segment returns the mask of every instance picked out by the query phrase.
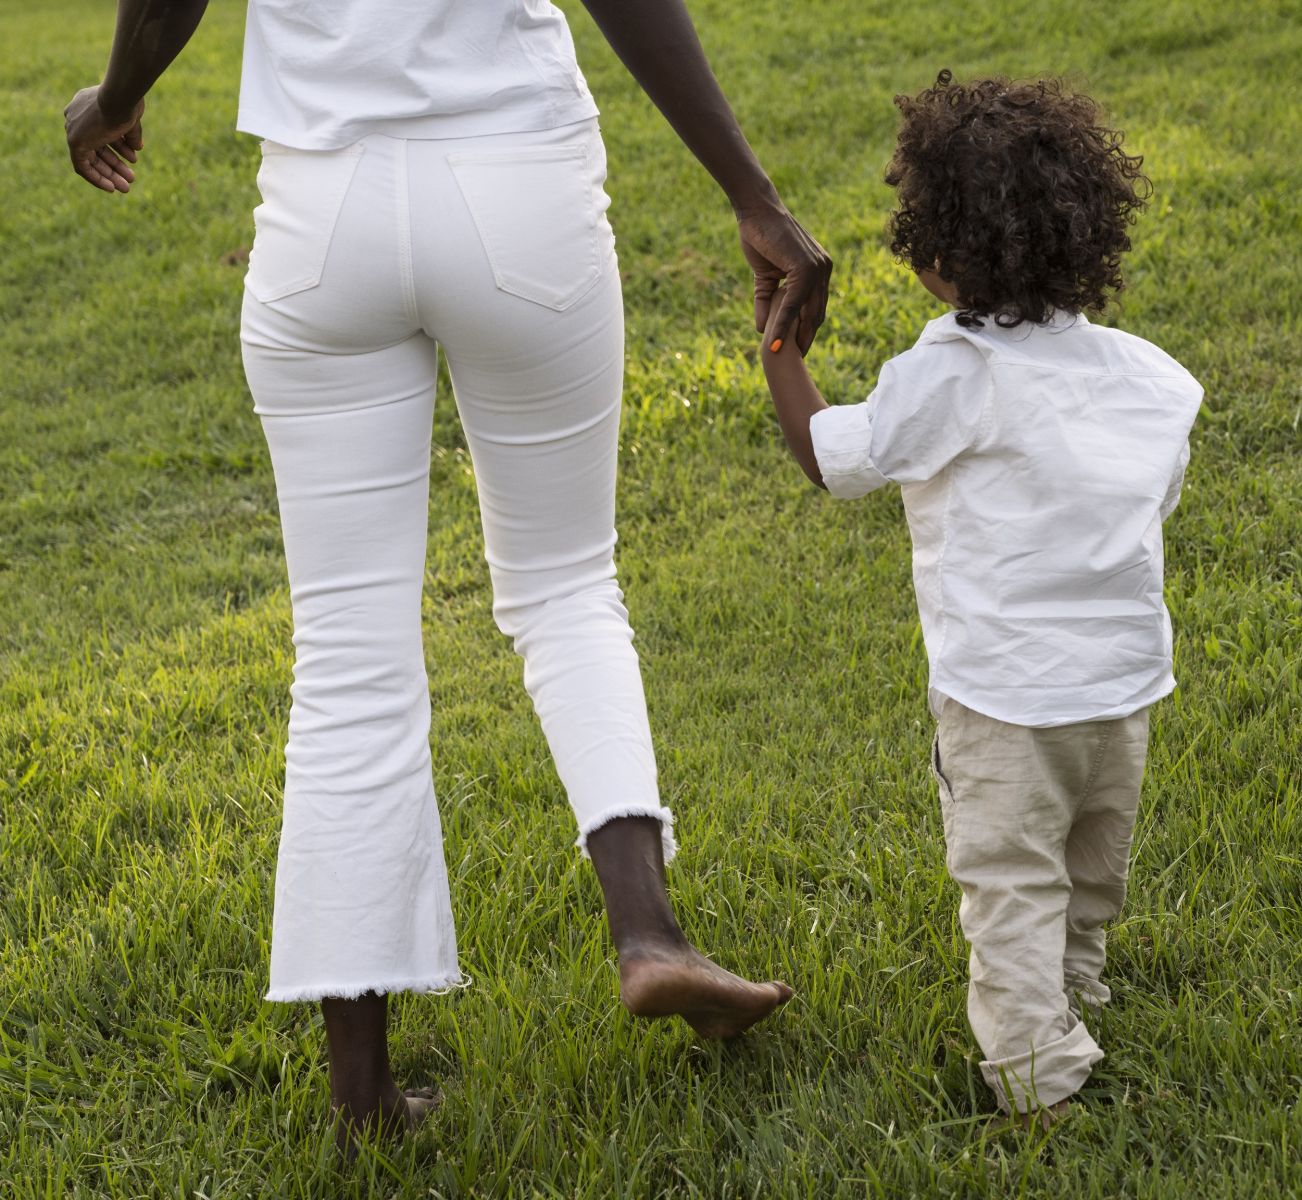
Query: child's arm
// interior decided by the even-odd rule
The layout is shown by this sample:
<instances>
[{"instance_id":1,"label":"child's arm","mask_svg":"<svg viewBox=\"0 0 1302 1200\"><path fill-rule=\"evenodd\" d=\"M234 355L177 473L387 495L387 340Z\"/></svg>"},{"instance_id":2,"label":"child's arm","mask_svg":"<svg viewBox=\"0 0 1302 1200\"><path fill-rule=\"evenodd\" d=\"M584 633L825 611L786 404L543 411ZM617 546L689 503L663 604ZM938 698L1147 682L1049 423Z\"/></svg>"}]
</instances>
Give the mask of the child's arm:
<instances>
[{"instance_id":1,"label":"child's arm","mask_svg":"<svg viewBox=\"0 0 1302 1200\"><path fill-rule=\"evenodd\" d=\"M772 315L762 345L762 362L778 418L790 450L809 480L839 499L856 499L891 483L912 483L930 480L979 440L993 386L987 362L979 350L959 336L923 338L910 350L883 363L871 395L861 403L829 405L810 378L797 346L776 337ZM782 306L778 295L773 307Z\"/></svg>"},{"instance_id":2,"label":"child's arm","mask_svg":"<svg viewBox=\"0 0 1302 1200\"><path fill-rule=\"evenodd\" d=\"M774 340L775 316L781 307L780 296L776 298L770 310L769 326L765 331L762 352L763 367L782 431L792 454L810 481L822 489L826 487L815 453L810 430L811 417L829 407L810 377L799 349L791 338L785 343Z\"/></svg>"}]
</instances>

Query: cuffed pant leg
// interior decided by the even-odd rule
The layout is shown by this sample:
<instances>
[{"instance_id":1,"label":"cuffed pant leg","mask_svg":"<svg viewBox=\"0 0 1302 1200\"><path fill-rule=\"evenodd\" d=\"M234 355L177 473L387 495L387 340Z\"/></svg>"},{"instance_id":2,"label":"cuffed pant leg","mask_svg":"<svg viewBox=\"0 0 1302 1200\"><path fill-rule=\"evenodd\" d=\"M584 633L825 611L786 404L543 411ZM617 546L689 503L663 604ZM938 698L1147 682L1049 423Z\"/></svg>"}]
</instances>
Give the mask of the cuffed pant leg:
<instances>
[{"instance_id":1,"label":"cuffed pant leg","mask_svg":"<svg viewBox=\"0 0 1302 1200\"><path fill-rule=\"evenodd\" d=\"M1076 1014L1068 1011L1066 1018L1067 1032L1059 1039L1001 1059L987 1059L980 1064L983 1077L996 1096L1000 1107L1009 1112L1025 1112L1052 1105L1075 1094L1089 1077L1094 1065L1105 1056Z\"/></svg>"}]
</instances>

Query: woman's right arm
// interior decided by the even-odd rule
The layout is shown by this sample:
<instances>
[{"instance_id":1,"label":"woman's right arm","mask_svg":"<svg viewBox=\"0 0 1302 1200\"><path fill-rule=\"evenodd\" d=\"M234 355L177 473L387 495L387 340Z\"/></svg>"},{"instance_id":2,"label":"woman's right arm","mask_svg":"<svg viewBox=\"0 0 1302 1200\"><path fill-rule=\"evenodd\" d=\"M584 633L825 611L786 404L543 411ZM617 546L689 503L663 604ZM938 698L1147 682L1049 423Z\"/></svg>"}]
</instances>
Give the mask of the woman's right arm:
<instances>
[{"instance_id":1,"label":"woman's right arm","mask_svg":"<svg viewBox=\"0 0 1302 1200\"><path fill-rule=\"evenodd\" d=\"M743 251L755 275L755 318L757 331L769 326L782 342L794 335L802 353L808 350L823 319L832 264L824 250L790 215L746 140L706 58L684 0L583 0L586 8L618 56L688 148L725 191L737 217ZM771 302L782 280L787 283L776 321L769 322Z\"/></svg>"},{"instance_id":2,"label":"woman's right arm","mask_svg":"<svg viewBox=\"0 0 1302 1200\"><path fill-rule=\"evenodd\" d=\"M116 29L108 67L101 84L80 90L65 109L65 130L74 170L91 184L109 192L127 192L135 176L126 163L135 162L142 145L141 117L146 93L188 42L206 10L208 0L119 0Z\"/></svg>"}]
</instances>

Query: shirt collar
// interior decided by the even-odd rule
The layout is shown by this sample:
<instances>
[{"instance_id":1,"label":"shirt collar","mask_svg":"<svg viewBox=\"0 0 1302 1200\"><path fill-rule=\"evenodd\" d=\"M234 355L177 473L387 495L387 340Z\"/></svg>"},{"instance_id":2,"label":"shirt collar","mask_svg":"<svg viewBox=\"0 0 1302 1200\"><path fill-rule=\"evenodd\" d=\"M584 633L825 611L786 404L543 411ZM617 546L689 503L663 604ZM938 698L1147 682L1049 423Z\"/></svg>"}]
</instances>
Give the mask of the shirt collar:
<instances>
[{"instance_id":1,"label":"shirt collar","mask_svg":"<svg viewBox=\"0 0 1302 1200\"><path fill-rule=\"evenodd\" d=\"M1072 328L1088 326L1090 322L1084 313L1073 313L1060 309L1054 309L1047 321L1039 324L1024 323L1010 329L1005 329L995 324L993 318L983 318L983 328L974 332L991 332L1013 337L1025 337L1038 328L1051 333L1059 333ZM920 343L946 340L967 335L968 331L957 323L955 310L951 310L943 315L928 322L919 339Z\"/></svg>"}]
</instances>

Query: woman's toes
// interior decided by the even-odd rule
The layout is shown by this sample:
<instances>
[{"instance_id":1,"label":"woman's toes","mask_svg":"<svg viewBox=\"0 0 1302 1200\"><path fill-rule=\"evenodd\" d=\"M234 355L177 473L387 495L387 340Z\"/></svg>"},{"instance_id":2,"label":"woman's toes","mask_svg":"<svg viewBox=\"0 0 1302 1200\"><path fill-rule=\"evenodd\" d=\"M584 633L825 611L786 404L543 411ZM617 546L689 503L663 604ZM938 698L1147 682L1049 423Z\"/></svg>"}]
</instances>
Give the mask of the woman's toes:
<instances>
[{"instance_id":1,"label":"woman's toes","mask_svg":"<svg viewBox=\"0 0 1302 1200\"><path fill-rule=\"evenodd\" d=\"M414 1131L429 1118L441 1099L441 1095L431 1087L406 1089L403 1094L405 1104L406 1124L408 1131Z\"/></svg>"}]
</instances>

